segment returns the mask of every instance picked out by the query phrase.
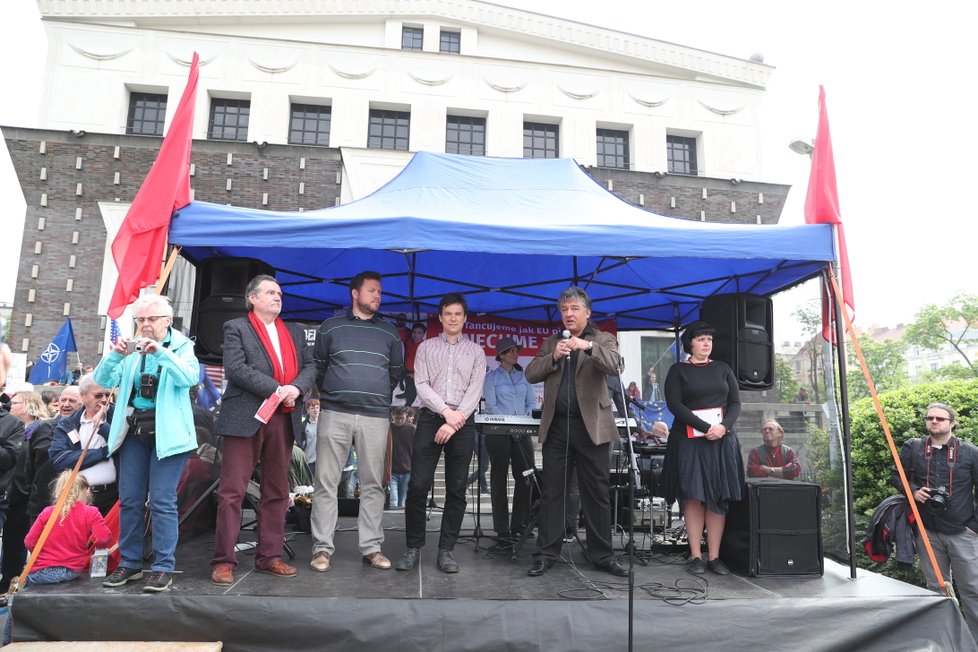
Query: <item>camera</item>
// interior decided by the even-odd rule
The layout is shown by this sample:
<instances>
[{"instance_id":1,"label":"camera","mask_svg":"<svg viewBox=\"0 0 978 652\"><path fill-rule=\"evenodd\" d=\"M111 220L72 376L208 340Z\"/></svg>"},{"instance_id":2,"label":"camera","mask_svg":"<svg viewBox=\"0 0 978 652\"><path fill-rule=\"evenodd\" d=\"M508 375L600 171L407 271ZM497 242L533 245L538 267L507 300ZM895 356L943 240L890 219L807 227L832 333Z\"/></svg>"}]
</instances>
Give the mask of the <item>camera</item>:
<instances>
[{"instance_id":1,"label":"camera","mask_svg":"<svg viewBox=\"0 0 978 652\"><path fill-rule=\"evenodd\" d=\"M144 373L140 376L139 387L139 397L147 399L154 400L156 395L159 379L155 374Z\"/></svg>"},{"instance_id":2,"label":"camera","mask_svg":"<svg viewBox=\"0 0 978 652\"><path fill-rule=\"evenodd\" d=\"M126 352L128 354L142 352L143 346L136 340L131 340L127 343Z\"/></svg>"},{"instance_id":3,"label":"camera","mask_svg":"<svg viewBox=\"0 0 978 652\"><path fill-rule=\"evenodd\" d=\"M938 514L944 513L947 508L947 501L950 495L945 486L940 486L935 488L930 488L930 495L925 504L931 513Z\"/></svg>"}]
</instances>

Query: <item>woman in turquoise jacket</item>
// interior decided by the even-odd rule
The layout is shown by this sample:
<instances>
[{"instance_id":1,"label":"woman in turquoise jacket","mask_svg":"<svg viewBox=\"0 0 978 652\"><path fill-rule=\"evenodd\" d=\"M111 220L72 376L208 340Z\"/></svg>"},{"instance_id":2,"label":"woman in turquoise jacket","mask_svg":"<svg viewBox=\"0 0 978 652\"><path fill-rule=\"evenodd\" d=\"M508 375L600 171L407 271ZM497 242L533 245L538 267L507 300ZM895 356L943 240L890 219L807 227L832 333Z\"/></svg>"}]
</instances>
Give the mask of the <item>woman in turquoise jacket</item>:
<instances>
[{"instance_id":1,"label":"woman in turquoise jacket","mask_svg":"<svg viewBox=\"0 0 978 652\"><path fill-rule=\"evenodd\" d=\"M119 453L120 539L120 565L102 584L113 588L142 579L143 535L145 527L144 509L148 493L152 528L152 542L155 557L143 589L146 593L165 591L171 586L178 537L177 486L190 451L198 447L189 390L200 382L200 369L191 340L172 328L172 309L166 296L147 295L134 302L132 309L136 323L136 333L132 340L120 338L94 371L96 382L105 387L119 387L119 395L107 445L111 454Z\"/></svg>"}]
</instances>

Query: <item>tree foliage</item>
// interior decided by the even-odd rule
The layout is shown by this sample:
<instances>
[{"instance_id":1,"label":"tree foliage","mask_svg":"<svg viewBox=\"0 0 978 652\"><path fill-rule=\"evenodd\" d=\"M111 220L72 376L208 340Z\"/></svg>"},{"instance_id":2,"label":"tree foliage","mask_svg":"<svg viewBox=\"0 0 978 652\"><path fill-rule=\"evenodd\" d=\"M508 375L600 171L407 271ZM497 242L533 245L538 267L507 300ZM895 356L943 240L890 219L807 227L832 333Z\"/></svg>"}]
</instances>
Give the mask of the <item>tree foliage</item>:
<instances>
[{"instance_id":1,"label":"tree foliage","mask_svg":"<svg viewBox=\"0 0 978 652\"><path fill-rule=\"evenodd\" d=\"M910 324L904 334L904 338L907 343L931 350L937 350L948 344L961 355L966 367L974 376L978 376L978 367L972 362L964 349L963 342L969 339L972 329L978 328L978 296L958 291L944 307L933 304L926 305L916 314L914 322Z\"/></svg>"},{"instance_id":2,"label":"tree foliage","mask_svg":"<svg viewBox=\"0 0 978 652\"><path fill-rule=\"evenodd\" d=\"M785 358L779 354L775 354L775 370L776 388L778 392L779 401L783 403L793 403L799 390L800 385L794 376L792 368Z\"/></svg>"},{"instance_id":3,"label":"tree foliage","mask_svg":"<svg viewBox=\"0 0 978 652\"><path fill-rule=\"evenodd\" d=\"M907 345L901 340L874 341L869 335L861 334L858 341L874 384L878 392L890 391L906 385L909 381L905 366L904 353ZM848 351L849 367L847 375L848 394L851 402L870 396L869 389L855 353L855 347L850 347Z\"/></svg>"},{"instance_id":4,"label":"tree foliage","mask_svg":"<svg viewBox=\"0 0 978 652\"><path fill-rule=\"evenodd\" d=\"M807 383L812 389L812 402L821 403L823 381L821 375L821 353L822 349L820 340L822 329L821 306L818 300L812 299L798 307L793 314L798 323L803 326L803 330L808 340L809 369L810 373Z\"/></svg>"}]
</instances>

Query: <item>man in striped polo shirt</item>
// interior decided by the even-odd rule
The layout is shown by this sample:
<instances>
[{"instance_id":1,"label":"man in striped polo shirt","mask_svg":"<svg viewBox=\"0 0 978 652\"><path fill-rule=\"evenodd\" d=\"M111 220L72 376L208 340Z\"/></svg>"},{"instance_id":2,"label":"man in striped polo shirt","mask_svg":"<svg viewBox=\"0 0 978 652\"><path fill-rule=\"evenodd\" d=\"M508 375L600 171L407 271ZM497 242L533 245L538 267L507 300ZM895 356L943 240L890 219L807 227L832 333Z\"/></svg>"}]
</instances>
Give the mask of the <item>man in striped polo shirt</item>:
<instances>
[{"instance_id":1,"label":"man in striped polo shirt","mask_svg":"<svg viewBox=\"0 0 978 652\"><path fill-rule=\"evenodd\" d=\"M439 305L439 317L444 331L437 337L428 339L419 345L415 361L415 381L422 406L419 413L412 454L411 474L405 511L405 522L407 550L396 566L397 570L407 571L416 567L425 541L425 507L440 456L445 452L445 499L436 562L438 568L445 573L457 573L459 568L452 555L465 512L468 468L473 455L475 431L474 415L482 395L486 369L485 350L462 333L467 314L467 305L463 294L451 293L442 298Z\"/></svg>"},{"instance_id":2,"label":"man in striped polo shirt","mask_svg":"<svg viewBox=\"0 0 978 652\"><path fill-rule=\"evenodd\" d=\"M314 352L318 370L321 411L317 431L315 488L311 519L313 544L312 569L322 572L330 570L338 511L337 490L351 447L356 446L360 485L359 530L359 548L364 563L378 569L390 569L391 563L381 550L384 538L382 520L385 498L383 479L392 392L404 374L404 352L399 333L393 325L381 320L378 313L381 301L381 275L375 272L365 271L356 275L350 282L352 305L348 312L325 320L318 331Z\"/></svg>"}]
</instances>

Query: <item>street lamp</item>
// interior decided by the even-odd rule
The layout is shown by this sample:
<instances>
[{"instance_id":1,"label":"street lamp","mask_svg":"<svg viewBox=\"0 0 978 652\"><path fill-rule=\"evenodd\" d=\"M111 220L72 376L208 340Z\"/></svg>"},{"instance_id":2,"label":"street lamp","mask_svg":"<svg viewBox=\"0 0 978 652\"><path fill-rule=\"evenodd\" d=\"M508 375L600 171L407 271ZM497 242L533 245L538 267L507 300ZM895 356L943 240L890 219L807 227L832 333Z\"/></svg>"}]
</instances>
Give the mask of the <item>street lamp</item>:
<instances>
[{"instance_id":1,"label":"street lamp","mask_svg":"<svg viewBox=\"0 0 978 652\"><path fill-rule=\"evenodd\" d=\"M787 146L795 153L802 155L807 155L811 157L814 151L814 146L810 143L801 139L795 139Z\"/></svg>"}]
</instances>

